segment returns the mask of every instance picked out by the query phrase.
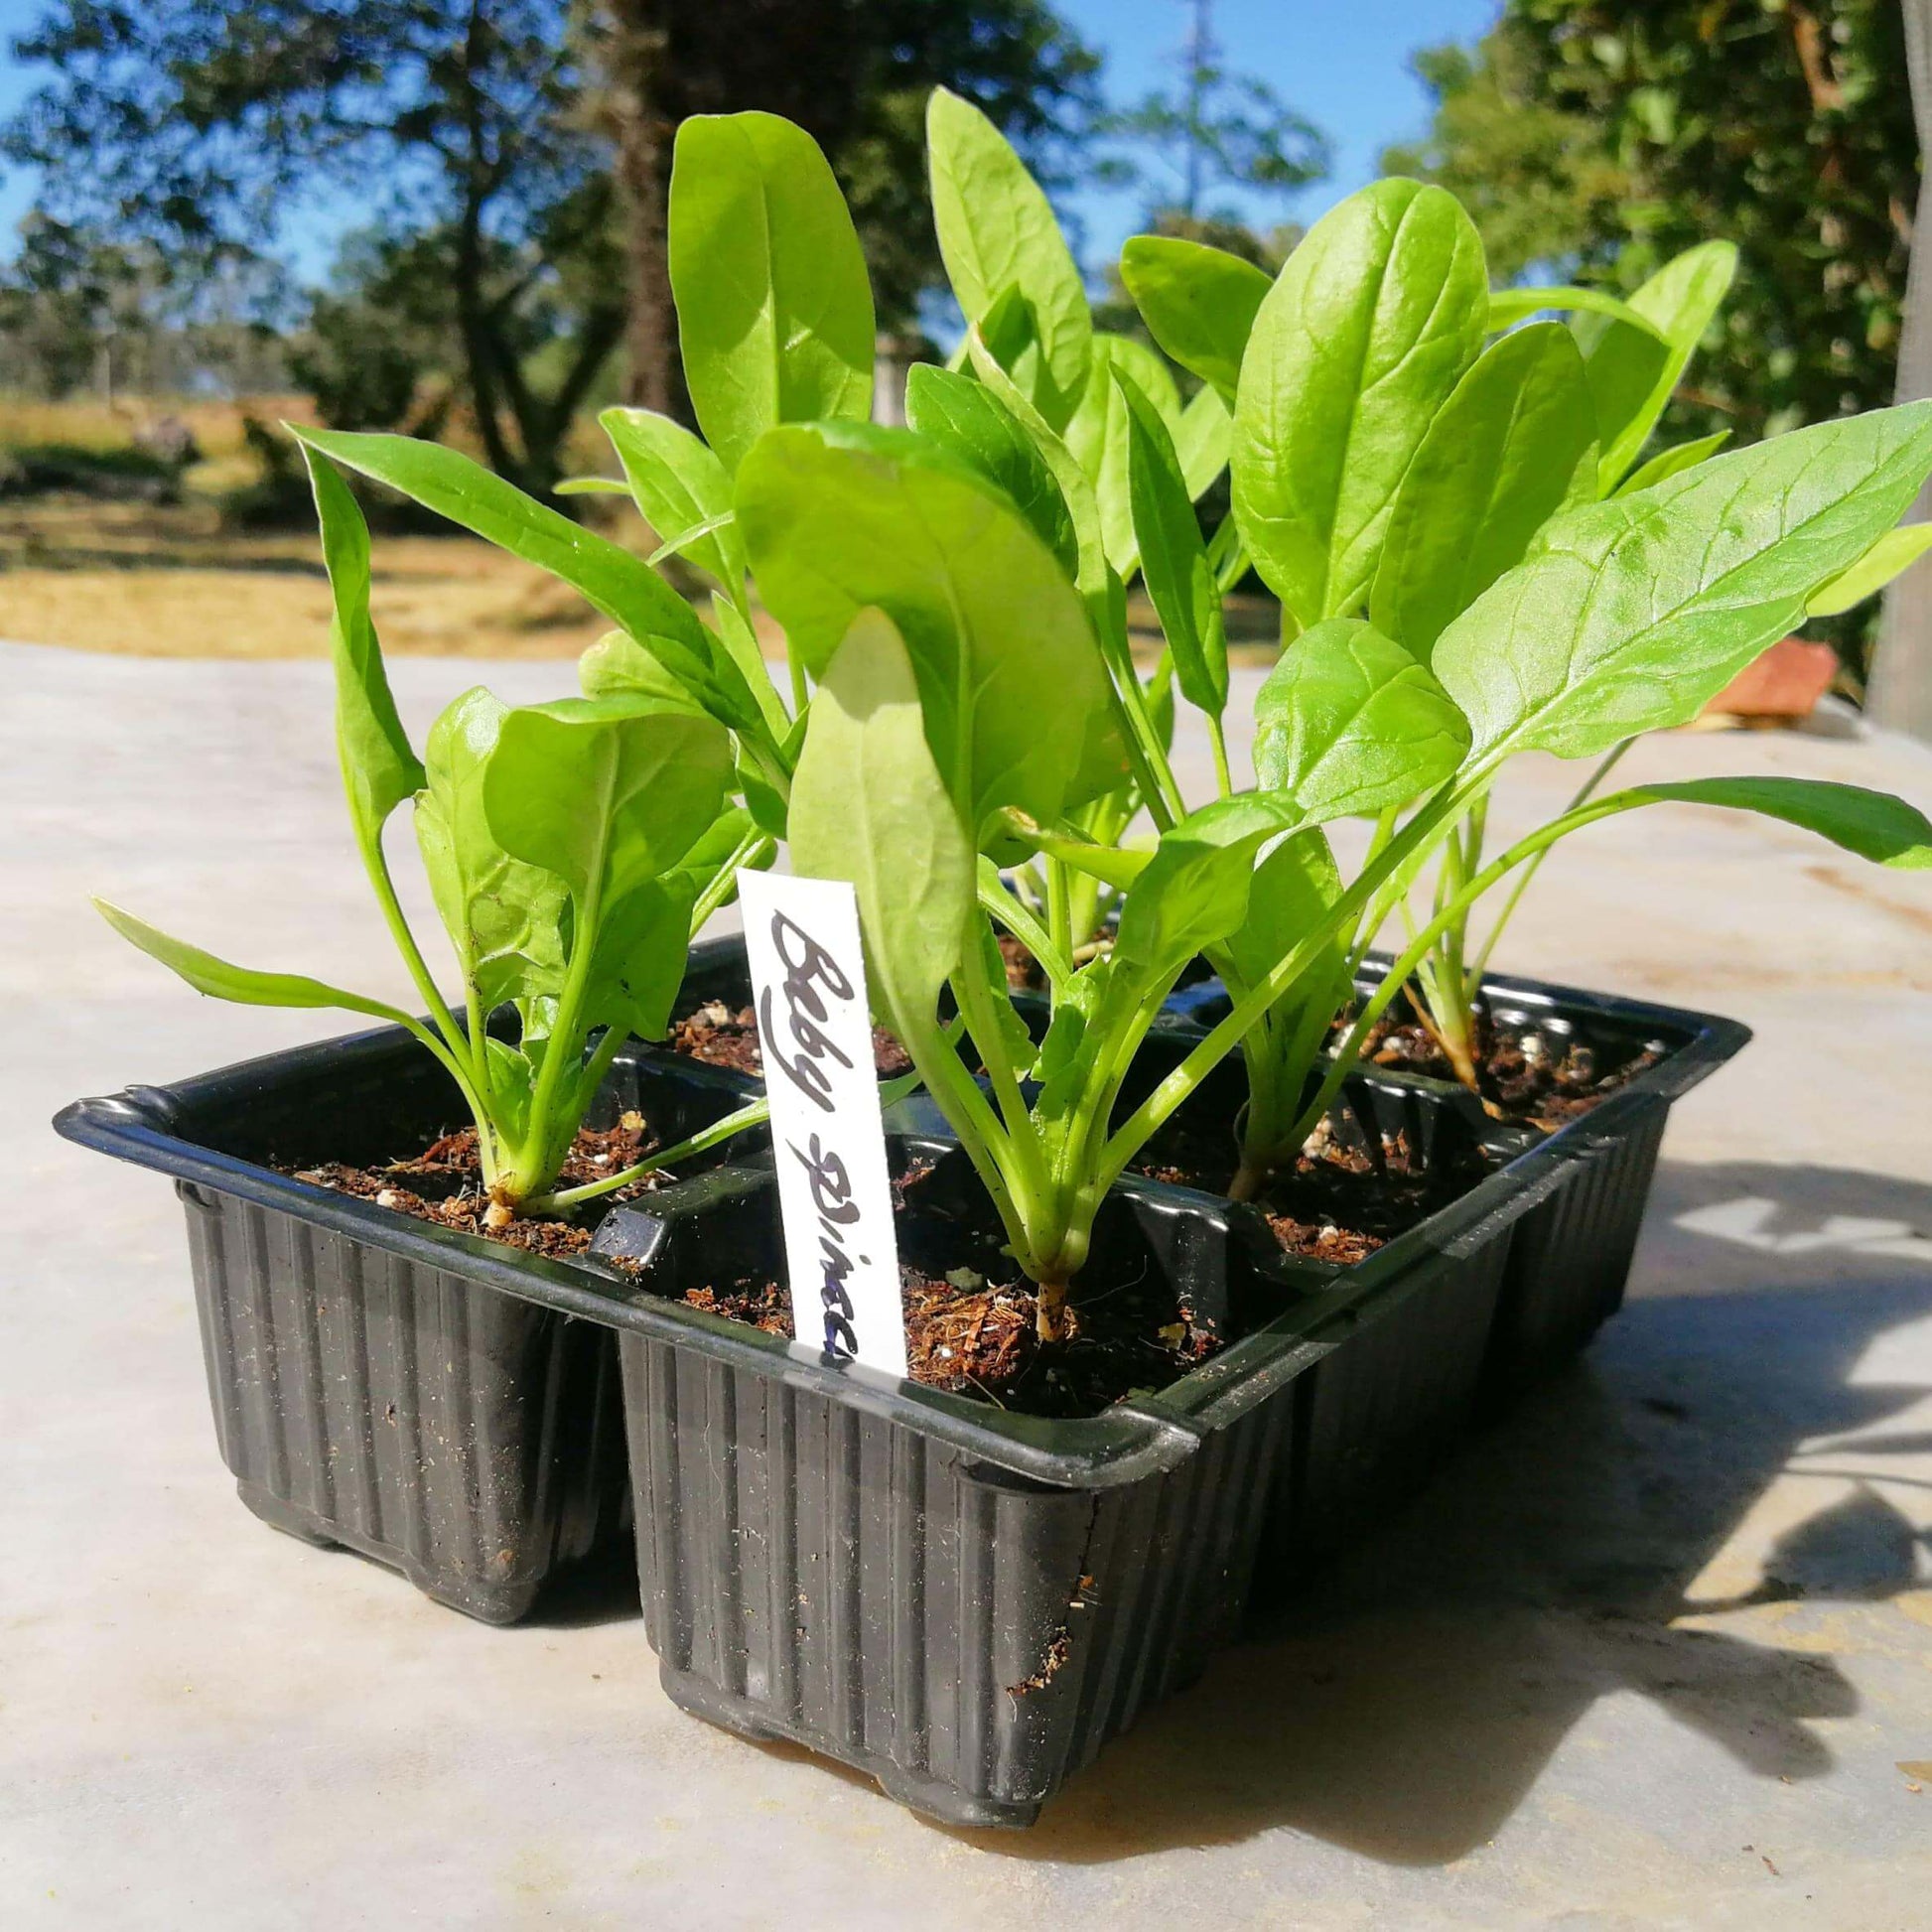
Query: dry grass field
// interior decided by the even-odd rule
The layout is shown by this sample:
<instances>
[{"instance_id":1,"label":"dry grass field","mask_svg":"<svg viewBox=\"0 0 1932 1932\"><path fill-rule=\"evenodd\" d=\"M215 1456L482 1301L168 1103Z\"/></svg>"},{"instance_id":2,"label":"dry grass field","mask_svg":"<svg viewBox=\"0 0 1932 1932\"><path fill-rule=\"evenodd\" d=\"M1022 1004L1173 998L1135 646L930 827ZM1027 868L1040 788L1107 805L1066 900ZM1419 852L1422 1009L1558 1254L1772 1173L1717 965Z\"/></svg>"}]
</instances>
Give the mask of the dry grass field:
<instances>
[{"instance_id":1,"label":"dry grass field","mask_svg":"<svg viewBox=\"0 0 1932 1932\"><path fill-rule=\"evenodd\" d=\"M92 651L165 656L288 657L324 654L328 650L330 595L313 534L239 534L222 526L220 498L254 482L261 472L243 429L245 414L269 423L306 414L300 398L273 397L244 404L160 400L124 403L0 401L0 449L25 458L50 450L86 452L108 460L134 449L137 429L167 416L191 429L203 458L184 473L179 503L109 501L70 492L0 498L0 637ZM401 653L489 656L572 657L606 627L580 599L548 577L473 538L377 536L372 606L386 647Z\"/></svg>"},{"instance_id":2,"label":"dry grass field","mask_svg":"<svg viewBox=\"0 0 1932 1932\"><path fill-rule=\"evenodd\" d=\"M204 460L185 472L180 503L105 501L72 493L0 497L0 638L97 652L151 656L273 658L323 655L328 651L330 595L313 534L238 534L222 527L219 496L253 482L259 470L242 429L244 405L157 402L112 409L93 403L36 404L0 399L0 454L55 449L112 454L132 450L135 427L145 419L174 415L193 431ZM468 536L376 535L371 607L385 649L401 654L546 658L575 656L607 626L575 594L541 572ZM1265 662L1274 655L1275 612L1264 599L1233 599L1228 622L1236 658ZM595 504L611 535L642 551L652 546L641 520L601 500ZM1138 594L1129 609L1137 645L1149 653L1160 646L1152 612ZM290 399L276 398L246 406L265 421L298 415ZM594 438L582 451L583 468L599 467Z\"/></svg>"},{"instance_id":3,"label":"dry grass field","mask_svg":"<svg viewBox=\"0 0 1932 1932\"><path fill-rule=\"evenodd\" d=\"M224 535L210 503L163 507L67 501L0 503L0 637L86 650L154 656L292 657L327 654L331 595L313 536ZM544 574L473 538L377 538L371 606L385 648L404 654L566 657L579 653L606 626L579 598Z\"/></svg>"}]
</instances>

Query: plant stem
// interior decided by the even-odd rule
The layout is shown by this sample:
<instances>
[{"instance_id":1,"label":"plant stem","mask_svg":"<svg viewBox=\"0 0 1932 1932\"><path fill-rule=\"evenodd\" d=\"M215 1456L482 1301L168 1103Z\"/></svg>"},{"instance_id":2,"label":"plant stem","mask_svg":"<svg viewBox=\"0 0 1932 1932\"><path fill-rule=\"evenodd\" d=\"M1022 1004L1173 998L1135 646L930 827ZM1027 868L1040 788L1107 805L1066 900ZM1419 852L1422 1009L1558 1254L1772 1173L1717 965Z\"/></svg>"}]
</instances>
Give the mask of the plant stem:
<instances>
[{"instance_id":1,"label":"plant stem","mask_svg":"<svg viewBox=\"0 0 1932 1932\"><path fill-rule=\"evenodd\" d=\"M1120 674L1116 668L1107 678L1110 700L1132 768L1134 781L1159 829L1168 829L1180 814L1173 810L1158 776L1154 760L1161 758L1158 742L1141 708L1131 707L1121 688ZM1139 695L1140 687L1129 656L1124 677ZM1173 784L1171 771L1167 783Z\"/></svg>"},{"instance_id":2,"label":"plant stem","mask_svg":"<svg viewBox=\"0 0 1932 1932\"><path fill-rule=\"evenodd\" d=\"M583 1097L583 1106L578 1110L579 1118L594 1100L618 1053L628 1036L621 1027L608 1026L594 1050L584 1064L579 1081L579 1090Z\"/></svg>"},{"instance_id":3,"label":"plant stem","mask_svg":"<svg viewBox=\"0 0 1932 1932\"><path fill-rule=\"evenodd\" d=\"M1067 1283L1064 1279L1039 1280L1035 1285L1036 1308L1035 1332L1041 1343L1057 1343L1065 1340L1070 1332L1067 1317Z\"/></svg>"},{"instance_id":4,"label":"plant stem","mask_svg":"<svg viewBox=\"0 0 1932 1932\"><path fill-rule=\"evenodd\" d=\"M1044 861L1048 891L1048 929L1052 944L1061 957L1070 959L1075 942L1073 936L1069 886L1066 863L1048 855Z\"/></svg>"},{"instance_id":5,"label":"plant stem","mask_svg":"<svg viewBox=\"0 0 1932 1932\"><path fill-rule=\"evenodd\" d=\"M475 1058L480 1048L458 1024L432 977L397 897L381 838L380 826L367 841L357 837L366 873L374 891L386 924L419 993L454 1054L471 1065L474 1075L482 1064Z\"/></svg>"},{"instance_id":6,"label":"plant stem","mask_svg":"<svg viewBox=\"0 0 1932 1932\"><path fill-rule=\"evenodd\" d=\"M1487 937L1479 949L1471 970L1478 983L1486 971L1491 953L1541 865L1544 853L1540 852L1516 881ZM1565 809L1572 812L1583 806L1636 741L1628 738L1617 745L1597 763Z\"/></svg>"},{"instance_id":7,"label":"plant stem","mask_svg":"<svg viewBox=\"0 0 1932 1932\"><path fill-rule=\"evenodd\" d=\"M1285 958L1250 990L1111 1137L1103 1154L1099 1177L1103 1186L1110 1186L1128 1162L1211 1071L1314 961L1326 941L1356 915L1383 881L1366 869ZM1446 785L1385 848L1381 862L1388 875L1451 816L1465 795Z\"/></svg>"},{"instance_id":8,"label":"plant stem","mask_svg":"<svg viewBox=\"0 0 1932 1932\"><path fill-rule=\"evenodd\" d=\"M1205 715L1215 764L1219 796L1224 800L1233 794L1222 717L1219 713L1210 712Z\"/></svg>"},{"instance_id":9,"label":"plant stem","mask_svg":"<svg viewBox=\"0 0 1932 1932\"><path fill-rule=\"evenodd\" d=\"M701 1154L769 1119L768 1100L760 1099L743 1107L680 1142L611 1175L567 1189L527 1199L522 1209L525 1214L555 1215L624 1187L641 1178Z\"/></svg>"},{"instance_id":10,"label":"plant stem","mask_svg":"<svg viewBox=\"0 0 1932 1932\"><path fill-rule=\"evenodd\" d=\"M581 899L572 892L573 922L571 952L554 1021L528 1108L529 1138L537 1143L540 1158L534 1169L526 1151L499 1188L499 1203L515 1210L523 1196L543 1189L554 1176L555 1166L545 1165L549 1132L565 1061L577 1058L572 1046L583 1031L581 1009L590 978L601 925L604 873L609 836L609 798L601 800L600 832L586 872L586 886Z\"/></svg>"},{"instance_id":11,"label":"plant stem","mask_svg":"<svg viewBox=\"0 0 1932 1932\"><path fill-rule=\"evenodd\" d=\"M431 1053L452 1077L458 1086L478 1128L481 1142L491 1132L487 1106L474 1085L470 1069L462 1064L438 1035L413 1016L397 1010L394 1021Z\"/></svg>"},{"instance_id":12,"label":"plant stem","mask_svg":"<svg viewBox=\"0 0 1932 1932\"><path fill-rule=\"evenodd\" d=\"M1057 949L1048 930L1017 897L1005 887L991 861L982 854L979 863L978 899L990 916L1028 947L1041 967L1051 989L1056 990L1074 970L1069 959Z\"/></svg>"},{"instance_id":13,"label":"plant stem","mask_svg":"<svg viewBox=\"0 0 1932 1932\"><path fill-rule=\"evenodd\" d=\"M1516 843L1481 872L1418 933L1406 951L1392 965L1335 1055L1323 1085L1296 1125L1303 1139L1312 1132L1357 1059L1369 1032L1441 932L1512 871L1548 851L1560 839L1594 822L1652 801L1619 793L1597 805L1572 809Z\"/></svg>"},{"instance_id":14,"label":"plant stem","mask_svg":"<svg viewBox=\"0 0 1932 1932\"><path fill-rule=\"evenodd\" d=\"M776 842L760 829L754 827L746 833L734 851L695 901L689 928L691 938L695 940L708 920L728 901L736 888L738 874L743 870L757 867L767 852L776 852Z\"/></svg>"},{"instance_id":15,"label":"plant stem","mask_svg":"<svg viewBox=\"0 0 1932 1932\"><path fill-rule=\"evenodd\" d=\"M996 994L989 980L982 945L969 942L950 980L967 1030L985 1065L1005 1128L1006 1174L1016 1210L1027 1227L1032 1247L1040 1215L1050 1204L1052 1194L1038 1133L1033 1121L1011 1059L996 1001L1011 1001L1003 985Z\"/></svg>"},{"instance_id":16,"label":"plant stem","mask_svg":"<svg viewBox=\"0 0 1932 1932\"><path fill-rule=\"evenodd\" d=\"M483 1098L491 1117L488 1126L479 1123L479 1155L485 1191L492 1190L498 1178L502 1152L498 1144L499 1131L494 1122L496 1095L486 1035L486 1020L482 1011L480 994L473 976L465 975L467 1036Z\"/></svg>"},{"instance_id":17,"label":"plant stem","mask_svg":"<svg viewBox=\"0 0 1932 1932\"><path fill-rule=\"evenodd\" d=\"M926 1086L962 1145L1014 1243L1015 1257L1031 1278L1036 1273L1031 1246L1032 1221L1022 1176L1017 1200L1011 1140L976 1081L967 1073L947 1033L929 1018L895 1011L895 1030L924 1076Z\"/></svg>"}]
</instances>

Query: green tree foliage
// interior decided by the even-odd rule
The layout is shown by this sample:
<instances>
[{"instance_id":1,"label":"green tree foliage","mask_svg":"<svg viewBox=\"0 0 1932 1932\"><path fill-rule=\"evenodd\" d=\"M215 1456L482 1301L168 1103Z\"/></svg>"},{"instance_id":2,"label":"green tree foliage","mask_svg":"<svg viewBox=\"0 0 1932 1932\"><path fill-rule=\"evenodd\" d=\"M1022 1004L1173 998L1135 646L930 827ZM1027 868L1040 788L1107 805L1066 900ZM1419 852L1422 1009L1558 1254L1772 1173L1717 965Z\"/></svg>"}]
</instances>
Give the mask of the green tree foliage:
<instances>
[{"instance_id":1,"label":"green tree foliage","mask_svg":"<svg viewBox=\"0 0 1932 1932\"><path fill-rule=\"evenodd\" d=\"M632 398L670 409L681 399L663 239L671 139L685 117L754 107L784 113L809 129L831 157L865 243L883 324L901 325L941 270L923 199L922 116L926 94L940 81L970 96L1039 161L1086 122L1097 62L1040 0L48 0L38 24L14 43L16 56L51 71L5 132L5 152L45 171L50 211L95 222L111 241L149 240L183 263L219 248L270 246L295 198L325 184L366 183L371 223L315 309L300 364L327 417L345 426L421 428L453 398L471 406L491 468L541 495L559 477L561 443L621 339L627 345Z\"/></svg>"},{"instance_id":2,"label":"green tree foliage","mask_svg":"<svg viewBox=\"0 0 1932 1932\"><path fill-rule=\"evenodd\" d=\"M133 250L117 247L84 228L35 212L22 225L19 251L0 288L0 328L8 339L12 379L59 399L93 377L102 352L127 337L146 333L150 321L147 301L156 264L141 261Z\"/></svg>"},{"instance_id":3,"label":"green tree foliage","mask_svg":"<svg viewBox=\"0 0 1932 1932\"><path fill-rule=\"evenodd\" d=\"M1147 196L1150 220L1167 216L1187 224L1209 217L1236 223L1238 213L1205 206L1216 190L1290 194L1325 176L1332 158L1326 136L1258 78L1229 69L1212 33L1211 0L1189 0L1190 32L1179 57L1180 86L1154 90L1130 107L1103 115L1097 131L1120 145L1103 165L1102 179L1138 185Z\"/></svg>"},{"instance_id":4,"label":"green tree foliage","mask_svg":"<svg viewBox=\"0 0 1932 1932\"><path fill-rule=\"evenodd\" d=\"M151 394L181 392L212 378L236 392L285 382L277 327L291 314L291 294L280 272L237 251L216 252L190 278L152 240L117 239L94 224L65 221L36 208L20 223L18 251L0 271L0 385L58 399L86 386L107 401L123 388Z\"/></svg>"},{"instance_id":5,"label":"green tree foliage","mask_svg":"<svg viewBox=\"0 0 1932 1932\"><path fill-rule=\"evenodd\" d=\"M580 88L567 0L283 0L239 9L221 0L144 0L140 6L57 0L15 45L16 56L52 70L5 132L7 153L43 168L52 211L92 217L117 239L145 237L180 258L272 242L294 197L326 183L366 183L371 215L434 252L455 333L454 355L491 467L541 492L557 478L560 443L583 393L621 333L622 305L608 238L610 190L599 142L574 116ZM538 307L573 349L554 385L541 393L526 377L524 347Z\"/></svg>"},{"instance_id":6,"label":"green tree foliage","mask_svg":"<svg viewBox=\"0 0 1932 1932\"><path fill-rule=\"evenodd\" d=\"M865 248L880 324L890 330L909 324L919 295L942 278L924 188L923 114L930 89L941 84L973 100L1051 177L1092 112L1098 61L1040 0L596 0L584 12L584 44L598 78L587 103L614 145L629 278L629 399L662 412L676 404L675 326L665 248L665 212L675 128L690 115L759 110L781 115L810 132L831 163Z\"/></svg>"},{"instance_id":7,"label":"green tree foliage","mask_svg":"<svg viewBox=\"0 0 1932 1932\"><path fill-rule=\"evenodd\" d=\"M1498 279L1573 277L1627 292L1673 255L1715 235L1735 239L1741 255L1736 285L1665 423L1685 437L1728 427L1738 442L1891 401L1918 167L1898 0L1508 0L1497 27L1472 50L1440 47L1417 58L1438 106L1426 139L1385 155L1384 166L1448 186L1473 214Z\"/></svg>"}]
</instances>

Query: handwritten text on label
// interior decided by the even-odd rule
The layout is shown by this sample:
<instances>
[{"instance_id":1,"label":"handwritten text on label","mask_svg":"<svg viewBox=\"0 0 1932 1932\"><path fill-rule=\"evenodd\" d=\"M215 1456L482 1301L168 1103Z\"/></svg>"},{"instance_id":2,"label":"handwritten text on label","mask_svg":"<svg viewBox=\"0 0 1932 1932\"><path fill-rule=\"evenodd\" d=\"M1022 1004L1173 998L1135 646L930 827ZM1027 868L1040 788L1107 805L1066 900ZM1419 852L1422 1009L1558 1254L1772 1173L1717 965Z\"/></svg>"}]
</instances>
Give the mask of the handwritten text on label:
<instances>
[{"instance_id":1,"label":"handwritten text on label","mask_svg":"<svg viewBox=\"0 0 1932 1932\"><path fill-rule=\"evenodd\" d=\"M826 1356L904 1376L906 1365L892 1195L874 1062L856 900L848 884L764 874L740 874L740 892L767 1086L795 1335L803 1342L819 1341Z\"/></svg>"}]
</instances>

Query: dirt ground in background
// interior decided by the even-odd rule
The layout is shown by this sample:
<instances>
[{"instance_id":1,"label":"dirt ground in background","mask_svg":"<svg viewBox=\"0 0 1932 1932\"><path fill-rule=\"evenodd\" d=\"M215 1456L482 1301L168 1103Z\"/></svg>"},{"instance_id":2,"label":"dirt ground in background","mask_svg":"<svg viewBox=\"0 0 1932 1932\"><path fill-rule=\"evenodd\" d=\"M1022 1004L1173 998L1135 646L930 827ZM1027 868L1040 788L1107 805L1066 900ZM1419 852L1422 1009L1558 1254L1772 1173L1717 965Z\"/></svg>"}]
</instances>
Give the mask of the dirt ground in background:
<instances>
[{"instance_id":1,"label":"dirt ground in background","mask_svg":"<svg viewBox=\"0 0 1932 1932\"><path fill-rule=\"evenodd\" d=\"M327 655L331 594L313 534L235 535L221 533L213 504L192 502L170 507L42 499L0 504L0 636L106 653L177 657L275 658ZM399 654L570 658L609 626L572 592L538 570L470 537L376 537L372 611L386 649Z\"/></svg>"},{"instance_id":2,"label":"dirt ground in background","mask_svg":"<svg viewBox=\"0 0 1932 1932\"><path fill-rule=\"evenodd\" d=\"M0 637L97 652L172 657L280 658L327 654L331 599L314 536L305 534L237 535L221 532L213 503L199 500L168 507L41 497L0 503ZM372 610L385 649L400 655L573 658L609 626L578 596L540 571L471 537L378 536L373 541ZM1230 654L1238 661L1271 662L1278 621L1267 599L1242 597L1229 601ZM1150 657L1160 644L1152 610L1139 595L1130 601L1130 621L1139 652ZM612 533L644 543L641 519ZM761 624L770 653L780 648L775 628Z\"/></svg>"},{"instance_id":3,"label":"dirt ground in background","mask_svg":"<svg viewBox=\"0 0 1932 1932\"><path fill-rule=\"evenodd\" d=\"M271 396L228 402L150 397L42 403L0 394L0 460L64 451L110 456L133 451L137 431L171 418L191 429L203 458L183 473L180 503L162 506L96 496L45 494L0 499L0 638L113 654L250 659L327 654L330 599L314 533L237 534L222 529L217 500L258 478L260 466L244 435L244 415L269 423L311 415L305 398ZM373 610L386 650L403 655L569 659L608 627L577 596L544 574L469 536L378 536L374 545ZM1238 662L1272 662L1279 633L1278 610L1268 598L1238 597L1227 609L1231 656ZM594 499L588 515L640 554L654 545L643 521L614 499ZM572 472L610 471L609 450L588 415L571 439ZM1128 610L1138 654L1151 661L1161 641L1151 606L1137 593ZM782 650L776 626L760 621L770 655Z\"/></svg>"}]
</instances>

